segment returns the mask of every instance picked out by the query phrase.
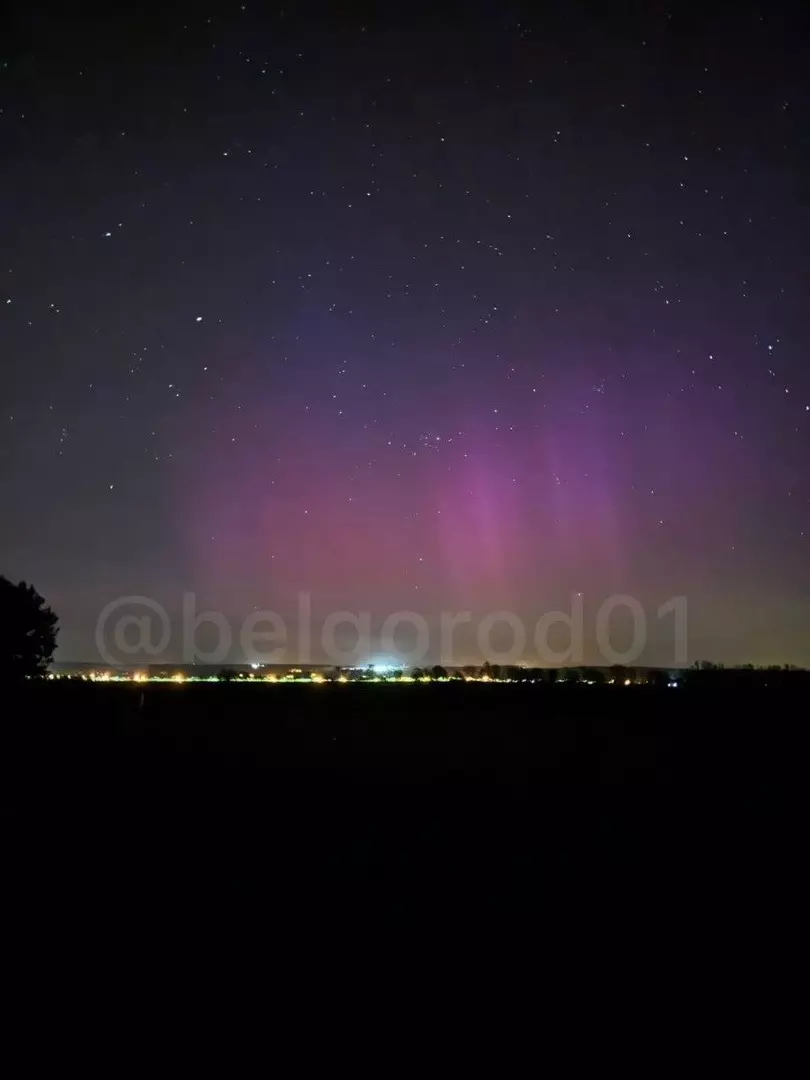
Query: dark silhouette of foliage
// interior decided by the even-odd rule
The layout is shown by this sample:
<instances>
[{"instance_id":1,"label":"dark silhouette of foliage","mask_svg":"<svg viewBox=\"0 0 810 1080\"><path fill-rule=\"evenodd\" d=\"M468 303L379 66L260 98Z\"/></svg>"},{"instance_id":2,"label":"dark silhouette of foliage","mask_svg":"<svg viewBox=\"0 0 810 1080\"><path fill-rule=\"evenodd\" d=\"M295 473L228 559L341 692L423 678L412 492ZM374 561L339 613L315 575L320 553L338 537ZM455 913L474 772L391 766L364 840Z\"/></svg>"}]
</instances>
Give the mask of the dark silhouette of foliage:
<instances>
[{"instance_id":1,"label":"dark silhouette of foliage","mask_svg":"<svg viewBox=\"0 0 810 1080\"><path fill-rule=\"evenodd\" d=\"M58 618L33 587L22 581L15 585L4 577L0 577L0 679L21 679L38 676L45 673L52 659L56 643Z\"/></svg>"},{"instance_id":2,"label":"dark silhouette of foliage","mask_svg":"<svg viewBox=\"0 0 810 1080\"><path fill-rule=\"evenodd\" d=\"M237 678L237 671L231 668L223 668L219 673L218 678L222 681L232 681Z\"/></svg>"},{"instance_id":3,"label":"dark silhouette of foliage","mask_svg":"<svg viewBox=\"0 0 810 1080\"><path fill-rule=\"evenodd\" d=\"M446 670L443 666L439 665L435 665L431 670L431 674L434 679L447 679L448 675Z\"/></svg>"}]
</instances>

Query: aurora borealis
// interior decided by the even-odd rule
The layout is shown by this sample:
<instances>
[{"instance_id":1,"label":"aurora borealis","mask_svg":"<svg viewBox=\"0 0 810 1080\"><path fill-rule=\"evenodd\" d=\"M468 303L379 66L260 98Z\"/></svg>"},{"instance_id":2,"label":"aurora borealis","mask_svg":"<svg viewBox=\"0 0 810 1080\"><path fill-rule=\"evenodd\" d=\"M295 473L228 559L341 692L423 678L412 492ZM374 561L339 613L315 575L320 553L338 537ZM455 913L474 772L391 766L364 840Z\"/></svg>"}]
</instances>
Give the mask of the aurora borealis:
<instances>
[{"instance_id":1,"label":"aurora borealis","mask_svg":"<svg viewBox=\"0 0 810 1080\"><path fill-rule=\"evenodd\" d=\"M671 625L653 615L671 596L689 599L689 661L810 663L810 400L807 214L801 181L808 85L801 42L808 18L797 3L698 15L681 6L635 5L610 16L584 6L473 5L463 16L411 9L334 14L217 4L151 15L63 16L17 5L5 55L2 281L0 309L4 396L0 425L1 573L33 582L61 616L60 659L93 659L97 613L117 595L146 595L177 614L185 590L234 621L267 608L294 622L299 593L309 593L317 619L334 610L416 611L432 624L445 611L512 611L528 623L581 593L588 614L614 593L634 596L649 614L648 663L670 663ZM483 659L461 635L458 661Z\"/></svg>"}]
</instances>

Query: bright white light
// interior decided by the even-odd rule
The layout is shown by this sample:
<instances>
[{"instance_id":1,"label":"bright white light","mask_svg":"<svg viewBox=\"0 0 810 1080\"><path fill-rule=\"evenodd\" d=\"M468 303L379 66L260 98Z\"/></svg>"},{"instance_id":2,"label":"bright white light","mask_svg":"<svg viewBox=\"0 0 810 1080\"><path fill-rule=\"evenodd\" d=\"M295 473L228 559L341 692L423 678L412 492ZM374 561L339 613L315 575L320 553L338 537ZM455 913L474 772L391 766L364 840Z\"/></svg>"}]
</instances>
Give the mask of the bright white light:
<instances>
[{"instance_id":1,"label":"bright white light","mask_svg":"<svg viewBox=\"0 0 810 1080\"><path fill-rule=\"evenodd\" d=\"M400 665L385 661L377 662L372 664L372 671L377 675L383 675L399 669Z\"/></svg>"}]
</instances>

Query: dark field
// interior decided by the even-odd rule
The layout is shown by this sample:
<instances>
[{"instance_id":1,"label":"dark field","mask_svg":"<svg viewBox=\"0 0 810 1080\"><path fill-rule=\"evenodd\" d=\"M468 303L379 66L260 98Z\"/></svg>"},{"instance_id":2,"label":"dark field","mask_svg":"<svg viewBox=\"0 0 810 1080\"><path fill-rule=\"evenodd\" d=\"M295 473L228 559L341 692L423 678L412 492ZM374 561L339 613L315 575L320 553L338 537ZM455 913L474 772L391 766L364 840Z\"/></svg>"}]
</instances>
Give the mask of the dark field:
<instances>
[{"instance_id":1,"label":"dark field","mask_svg":"<svg viewBox=\"0 0 810 1080\"><path fill-rule=\"evenodd\" d=\"M238 939L299 955L338 940L359 951L435 943L480 955L607 947L654 949L702 942L751 951L784 947L805 917L807 700L780 690L752 691L511 685L149 686L39 684L10 699L2 731L2 841L6 897L18 932L96 947L125 937L130 943L166 935L193 940L201 948Z\"/></svg>"}]
</instances>

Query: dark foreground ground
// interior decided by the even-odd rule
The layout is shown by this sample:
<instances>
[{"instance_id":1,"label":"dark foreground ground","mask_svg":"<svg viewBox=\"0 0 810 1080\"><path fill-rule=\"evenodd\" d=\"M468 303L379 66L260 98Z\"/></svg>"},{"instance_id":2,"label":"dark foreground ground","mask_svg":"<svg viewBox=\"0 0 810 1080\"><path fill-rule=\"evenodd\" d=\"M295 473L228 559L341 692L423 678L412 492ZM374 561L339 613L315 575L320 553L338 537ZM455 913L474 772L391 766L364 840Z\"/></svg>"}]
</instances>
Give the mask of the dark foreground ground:
<instances>
[{"instance_id":1,"label":"dark foreground ground","mask_svg":"<svg viewBox=\"0 0 810 1080\"><path fill-rule=\"evenodd\" d=\"M806 922L807 701L782 691L488 685L338 686L121 686L59 683L35 686L7 699L2 732L1 817L6 924L20 943L60 949L68 940L84 953L181 940L206 954L224 945L302 959L338 945L358 956L405 949L458 950L476 961L509 954L519 967L554 954L583 955L606 946L627 952L700 947L707 954L726 947L740 955L794 949Z\"/></svg>"}]
</instances>

